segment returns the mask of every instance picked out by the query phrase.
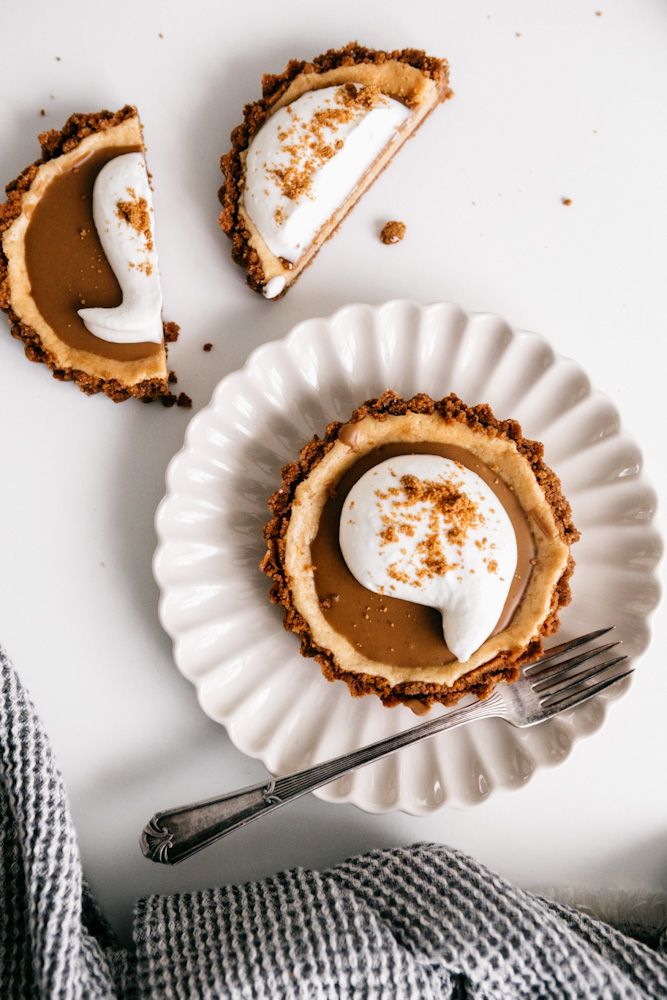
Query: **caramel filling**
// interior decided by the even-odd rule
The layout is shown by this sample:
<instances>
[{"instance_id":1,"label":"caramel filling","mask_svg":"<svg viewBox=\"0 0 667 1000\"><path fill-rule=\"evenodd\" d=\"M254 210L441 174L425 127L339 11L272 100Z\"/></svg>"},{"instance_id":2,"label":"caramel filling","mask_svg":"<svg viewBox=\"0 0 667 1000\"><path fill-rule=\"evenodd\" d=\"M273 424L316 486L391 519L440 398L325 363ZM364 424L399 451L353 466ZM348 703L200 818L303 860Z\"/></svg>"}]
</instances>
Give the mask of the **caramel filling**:
<instances>
[{"instance_id":1,"label":"caramel filling","mask_svg":"<svg viewBox=\"0 0 667 1000\"><path fill-rule=\"evenodd\" d=\"M93 186L98 173L110 159L126 153L143 151L139 145L101 148L75 161L51 180L34 209L27 228L25 240L26 266L32 296L41 315L61 340L71 348L118 361L131 361L162 356L163 344L148 343L114 344L102 340L90 333L76 311L84 307L114 308L122 302L121 289L102 249L93 218Z\"/></svg>"},{"instance_id":2,"label":"caramel filling","mask_svg":"<svg viewBox=\"0 0 667 1000\"><path fill-rule=\"evenodd\" d=\"M335 493L324 505L317 534L311 546L315 588L324 618L335 631L346 638L359 652L370 659L400 667L421 667L446 664L455 660L443 639L442 618L438 610L371 592L358 583L347 568L339 546L339 525L342 506L349 491L361 476L376 464L397 455L417 453L436 454L459 462L477 474L495 493L511 520L517 539L517 567L502 614L492 634L497 634L508 626L522 598L530 577L535 551L533 537L525 515L513 492L488 466L465 448L436 442L384 444L358 459L339 481ZM354 447L353 442L345 440L347 445Z\"/></svg>"}]
</instances>

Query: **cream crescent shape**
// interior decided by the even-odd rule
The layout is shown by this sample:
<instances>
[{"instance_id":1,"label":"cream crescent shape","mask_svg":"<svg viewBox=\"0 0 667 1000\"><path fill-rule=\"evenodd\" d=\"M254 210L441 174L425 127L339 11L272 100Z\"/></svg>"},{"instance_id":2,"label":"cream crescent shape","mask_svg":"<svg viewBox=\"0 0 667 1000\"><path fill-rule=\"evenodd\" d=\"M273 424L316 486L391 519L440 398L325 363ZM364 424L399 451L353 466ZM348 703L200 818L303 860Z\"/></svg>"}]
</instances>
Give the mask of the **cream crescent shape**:
<instances>
[{"instance_id":1,"label":"cream crescent shape","mask_svg":"<svg viewBox=\"0 0 667 1000\"><path fill-rule=\"evenodd\" d=\"M372 107L344 101L340 94L345 88L334 86L308 92L270 116L251 141L246 158L244 201L245 207L271 253L293 264L310 245L321 228L342 204L409 116L410 110L398 101L381 94Z\"/></svg>"},{"instance_id":2,"label":"cream crescent shape","mask_svg":"<svg viewBox=\"0 0 667 1000\"><path fill-rule=\"evenodd\" d=\"M140 153L126 153L113 158L99 172L93 188L93 217L103 250L120 286L123 298L119 306L111 308L84 308L77 311L90 333L107 342L122 344L147 342L160 343L163 338L162 313L162 298L153 230L153 214L152 197L144 156Z\"/></svg>"},{"instance_id":3,"label":"cream crescent shape","mask_svg":"<svg viewBox=\"0 0 667 1000\"><path fill-rule=\"evenodd\" d=\"M502 613L517 564L517 542L510 518L494 492L472 470L439 455L399 455L370 468L354 485L345 499L340 518L340 544L344 560L356 580L372 592L436 608L442 613L444 636L449 650L464 664L492 633Z\"/></svg>"}]
</instances>

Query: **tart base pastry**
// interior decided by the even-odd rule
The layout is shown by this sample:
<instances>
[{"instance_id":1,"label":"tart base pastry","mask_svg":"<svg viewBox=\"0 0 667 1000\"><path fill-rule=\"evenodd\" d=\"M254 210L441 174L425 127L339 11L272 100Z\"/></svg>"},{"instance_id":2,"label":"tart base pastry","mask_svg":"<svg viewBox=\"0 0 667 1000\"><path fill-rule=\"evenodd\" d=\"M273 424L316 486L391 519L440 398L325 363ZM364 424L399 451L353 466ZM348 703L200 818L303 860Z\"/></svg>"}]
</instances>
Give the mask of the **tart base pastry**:
<instances>
[{"instance_id":1,"label":"tart base pastry","mask_svg":"<svg viewBox=\"0 0 667 1000\"><path fill-rule=\"evenodd\" d=\"M309 62L292 60L281 75L264 75L262 99L246 106L243 123L231 132L232 149L220 159L225 181L218 194L223 207L219 218L220 226L232 241L232 258L245 269L248 286L270 298L280 298L310 263L323 243L328 239L359 198L389 162L398 149L438 104L451 96L447 61L427 56L424 52L411 49L391 52L369 49L352 42L340 50L331 50ZM293 109L295 102L318 89L362 87L365 93L376 92L402 105L409 113L388 142L315 234L313 239L296 260L288 260L272 251L254 221L246 204L248 151L254 138L271 117L285 108Z\"/></svg>"},{"instance_id":2,"label":"tart base pastry","mask_svg":"<svg viewBox=\"0 0 667 1000\"><path fill-rule=\"evenodd\" d=\"M102 250L93 218L92 186L101 165L126 152L144 153L141 124L135 107L126 106L117 112L72 115L62 129L40 133L41 157L6 187L7 201L0 206L0 306L9 316L12 334L23 341L28 359L45 363L57 379L74 382L87 394L102 392L116 402L135 397L147 402L160 397L168 405L177 401L169 389L170 376L166 361L166 344L177 339L178 327L173 323L162 323L163 335L161 343L110 343L90 333L77 313L80 306L112 307L122 300L117 280Z\"/></svg>"},{"instance_id":3,"label":"tart base pastry","mask_svg":"<svg viewBox=\"0 0 667 1000\"><path fill-rule=\"evenodd\" d=\"M305 445L297 459L282 470L282 483L268 502L274 516L263 531L268 547L260 568L273 580L269 598L285 608L284 627L300 636L302 654L317 659L327 680L343 679L354 697L374 693L388 706L404 703L423 711L435 702L452 704L468 693L485 698L499 681L517 679L521 665L541 655L543 639L557 632L559 611L570 602L569 580L575 565L569 547L579 536L558 477L544 464L542 444L524 438L516 420L497 421L487 404L469 408L453 394L438 402L423 394L406 401L389 391L358 408L347 423L331 422L321 440L316 437ZM372 595L364 588L349 591L345 565L324 579L323 533L334 534L333 519L327 528L327 505L341 504L355 466L382 461L383 448L407 454L452 449L470 469L478 462L505 497L502 501L516 526L517 541L525 531L523 559L531 564L516 573L517 598L495 630L465 663L460 663L445 649L440 614L431 608L411 611L415 606ZM364 619L395 621L395 635L404 628L413 630L398 653L369 633L366 643ZM324 592L335 578L335 593Z\"/></svg>"}]
</instances>

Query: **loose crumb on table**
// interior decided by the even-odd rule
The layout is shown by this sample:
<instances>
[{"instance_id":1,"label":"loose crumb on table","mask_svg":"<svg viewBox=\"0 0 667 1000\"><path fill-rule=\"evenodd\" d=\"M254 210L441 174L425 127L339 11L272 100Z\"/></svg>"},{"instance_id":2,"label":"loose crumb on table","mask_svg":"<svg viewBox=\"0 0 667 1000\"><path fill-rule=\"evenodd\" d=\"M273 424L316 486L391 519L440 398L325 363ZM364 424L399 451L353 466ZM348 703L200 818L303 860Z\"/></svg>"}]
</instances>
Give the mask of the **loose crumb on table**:
<instances>
[{"instance_id":1,"label":"loose crumb on table","mask_svg":"<svg viewBox=\"0 0 667 1000\"><path fill-rule=\"evenodd\" d=\"M406 230L406 226L403 222L397 221L388 221L381 231L380 238L383 244L387 245L399 242L404 238Z\"/></svg>"}]
</instances>

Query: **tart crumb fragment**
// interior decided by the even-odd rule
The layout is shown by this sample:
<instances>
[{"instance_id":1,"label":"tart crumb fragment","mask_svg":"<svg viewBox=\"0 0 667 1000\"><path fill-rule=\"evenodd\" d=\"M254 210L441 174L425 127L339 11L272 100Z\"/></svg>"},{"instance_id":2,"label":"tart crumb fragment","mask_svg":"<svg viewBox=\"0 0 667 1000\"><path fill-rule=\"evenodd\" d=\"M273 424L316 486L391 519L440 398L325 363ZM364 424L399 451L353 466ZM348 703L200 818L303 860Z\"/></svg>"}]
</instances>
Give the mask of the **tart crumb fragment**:
<instances>
[{"instance_id":1,"label":"tart crumb fragment","mask_svg":"<svg viewBox=\"0 0 667 1000\"><path fill-rule=\"evenodd\" d=\"M381 232L380 237L381 242L386 245L394 244L403 240L406 231L406 227L405 223L398 221L388 221L384 226Z\"/></svg>"}]
</instances>

